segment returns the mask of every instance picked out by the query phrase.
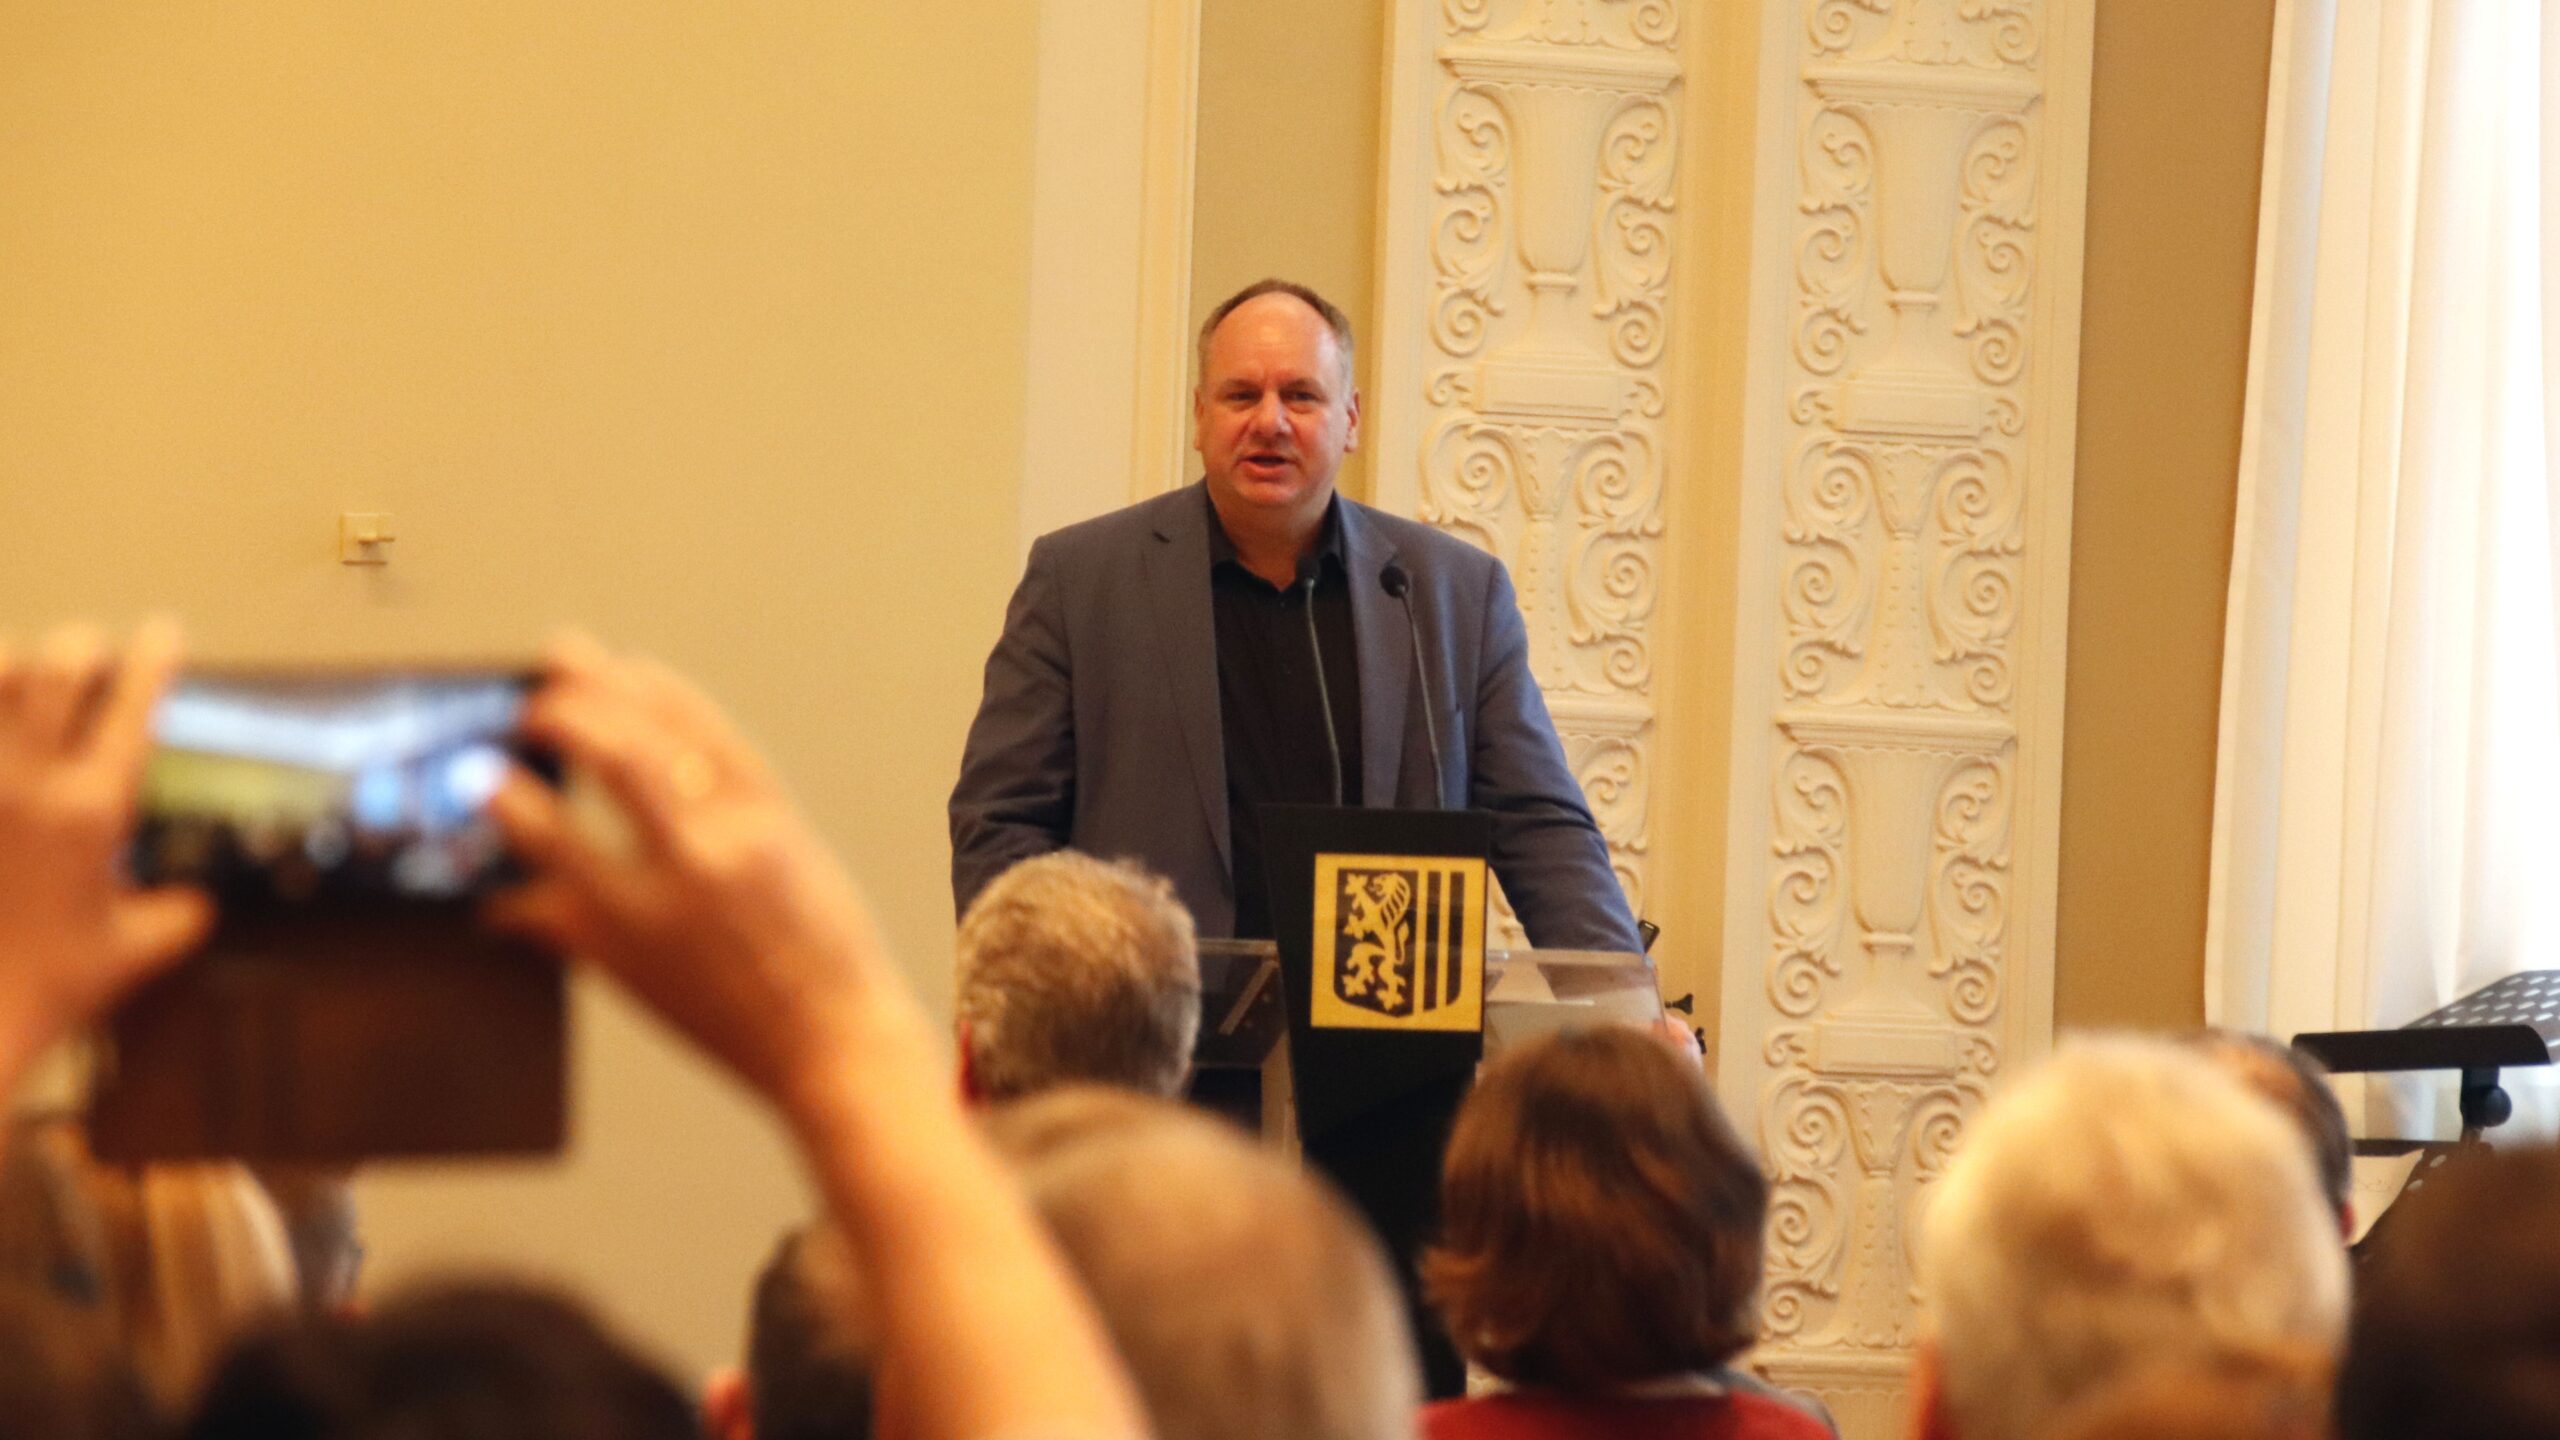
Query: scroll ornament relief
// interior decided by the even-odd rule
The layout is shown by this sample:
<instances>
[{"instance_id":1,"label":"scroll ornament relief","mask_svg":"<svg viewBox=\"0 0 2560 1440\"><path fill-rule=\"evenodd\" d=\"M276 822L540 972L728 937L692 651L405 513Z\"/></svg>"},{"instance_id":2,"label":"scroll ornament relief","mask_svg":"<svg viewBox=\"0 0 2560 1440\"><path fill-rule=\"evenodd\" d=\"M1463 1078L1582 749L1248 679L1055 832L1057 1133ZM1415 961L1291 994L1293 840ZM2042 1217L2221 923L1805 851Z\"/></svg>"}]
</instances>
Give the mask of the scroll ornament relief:
<instances>
[{"instance_id":1,"label":"scroll ornament relief","mask_svg":"<svg viewBox=\"0 0 2560 1440\"><path fill-rule=\"evenodd\" d=\"M1435 193L1427 244L1431 283L1424 399L1431 415L1420 451L1420 517L1505 559L1530 633L1531 666L1632 901L1642 913L1653 738L1653 618L1659 597L1665 395L1662 373L1673 257L1678 10L1674 0L1444 0L1434 137Z\"/></svg>"},{"instance_id":2,"label":"scroll ornament relief","mask_svg":"<svg viewBox=\"0 0 2560 1440\"><path fill-rule=\"evenodd\" d=\"M1783 480L1773 849L1759 1130L1773 1184L1763 1363L1775 1377L1828 1395L1854 1430L1885 1427L1917 1312L1911 1244L1919 1211L2002 1065L2026 514L2027 352L2036 287L2039 0L1804 0L1788 420L1795 437Z\"/></svg>"},{"instance_id":3,"label":"scroll ornament relief","mask_svg":"<svg viewBox=\"0 0 2560 1440\"><path fill-rule=\"evenodd\" d=\"M1679 11L1676 0L1442 0L1444 33L1452 37L1475 36L1567 46L1592 46L1626 50L1667 49L1678 39Z\"/></svg>"},{"instance_id":4,"label":"scroll ornament relief","mask_svg":"<svg viewBox=\"0 0 2560 1440\"><path fill-rule=\"evenodd\" d=\"M2033 69L2040 57L2039 0L1813 0L1807 13L1810 50L1817 56L1901 61L1916 64Z\"/></svg>"},{"instance_id":5,"label":"scroll ornament relief","mask_svg":"<svg viewBox=\"0 0 2560 1440\"><path fill-rule=\"evenodd\" d=\"M1772 1181L1764 1322L1773 1370L1784 1377L1789 1348L1906 1349L1914 1340L1911 1241L1919 1209L1998 1068L1999 1046L1983 1030L1999 1013L2010 879L2008 773L2012 745L1994 730L1980 729L1944 742L1856 734L1854 721L1804 720L1791 723L1781 757L1769 918L1776 949L1766 988L1778 1021L1766 1034L1762 1153ZM1901 818L1896 793L1914 777L1928 799L1926 886L1911 889L1859 873L1855 827Z\"/></svg>"}]
</instances>

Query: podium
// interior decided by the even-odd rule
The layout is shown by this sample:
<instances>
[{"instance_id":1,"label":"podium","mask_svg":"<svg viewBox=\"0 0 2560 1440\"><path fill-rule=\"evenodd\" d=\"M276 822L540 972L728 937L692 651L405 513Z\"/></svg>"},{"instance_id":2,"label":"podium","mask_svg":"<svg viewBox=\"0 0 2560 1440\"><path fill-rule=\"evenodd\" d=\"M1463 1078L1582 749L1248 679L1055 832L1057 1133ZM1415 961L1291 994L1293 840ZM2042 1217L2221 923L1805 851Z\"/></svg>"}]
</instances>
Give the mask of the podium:
<instances>
[{"instance_id":1,"label":"podium","mask_svg":"<svg viewBox=\"0 0 2560 1440\"><path fill-rule=\"evenodd\" d=\"M1437 1222L1439 1169L1449 1123L1473 1076L1474 1064L1408 1089L1365 1116L1354 1117L1311 1139L1300 1128L1297 1079L1284 1004L1281 956L1275 941L1202 941L1203 1014L1195 1055L1195 1086L1229 1098L1220 1111L1259 1130L1266 1140L1319 1169L1344 1190L1387 1246L1406 1300L1430 1398L1453 1398L1464 1393L1464 1366L1419 1292L1416 1263ZM1604 1025L1654 1026L1665 1014L1655 972L1646 957L1630 953L1523 949L1487 949L1481 1050L1487 1058L1548 1033Z\"/></svg>"},{"instance_id":2,"label":"podium","mask_svg":"<svg viewBox=\"0 0 2560 1440\"><path fill-rule=\"evenodd\" d=\"M1463 1394L1465 1367L1420 1293L1417 1261L1438 1223L1440 1165L1450 1127L1485 1054L1549 1031L1598 1024L1653 1025L1664 1013L1654 975L1644 956L1497 950L1487 944L1492 817L1486 813L1271 806L1260 811L1275 941L1203 945L1203 1014L1194 1093L1225 1088L1228 1113L1248 1122L1333 1181L1363 1215L1387 1249L1405 1297L1430 1398ZM1241 1070L1260 1076L1258 1105L1236 1105L1236 1087L1216 1082Z\"/></svg>"},{"instance_id":3,"label":"podium","mask_svg":"<svg viewBox=\"0 0 2560 1440\"><path fill-rule=\"evenodd\" d=\"M1211 945L1203 958L1203 1021L1195 1096L1225 1068L1250 1067L1263 1077L1258 1106L1228 1105L1337 1184L1385 1244L1405 1295L1430 1397L1462 1395L1465 1368L1420 1294L1416 1261L1437 1225L1439 1172L1448 1132L1487 1048L1578 1023L1654 1023L1663 1012L1650 964L1637 955L1567 959L1522 951L1500 957L1487 943L1493 817L1485 812L1271 805L1259 810L1274 942L1246 949Z\"/></svg>"}]
</instances>

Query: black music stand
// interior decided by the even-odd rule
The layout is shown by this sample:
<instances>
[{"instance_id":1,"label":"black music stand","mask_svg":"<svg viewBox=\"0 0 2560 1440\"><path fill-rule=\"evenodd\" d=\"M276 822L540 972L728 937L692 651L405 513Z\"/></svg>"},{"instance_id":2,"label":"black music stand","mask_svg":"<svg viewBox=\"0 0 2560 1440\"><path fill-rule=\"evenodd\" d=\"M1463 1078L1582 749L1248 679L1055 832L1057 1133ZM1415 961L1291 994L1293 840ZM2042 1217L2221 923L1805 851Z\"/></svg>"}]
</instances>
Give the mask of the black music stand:
<instances>
[{"instance_id":1,"label":"black music stand","mask_svg":"<svg viewBox=\"0 0 2560 1440\"><path fill-rule=\"evenodd\" d=\"M2292 1043L2338 1073L2398 1073L2454 1070L2462 1077L2459 1104L2464 1143L2478 1143L2483 1132L2505 1122L2512 1115L2512 1101L2499 1082L2502 1068L2551 1066L2551 1042L2560 1036L2560 971L2546 970L2512 974L2397 1029L2306 1033L2295 1036Z\"/></svg>"}]
</instances>

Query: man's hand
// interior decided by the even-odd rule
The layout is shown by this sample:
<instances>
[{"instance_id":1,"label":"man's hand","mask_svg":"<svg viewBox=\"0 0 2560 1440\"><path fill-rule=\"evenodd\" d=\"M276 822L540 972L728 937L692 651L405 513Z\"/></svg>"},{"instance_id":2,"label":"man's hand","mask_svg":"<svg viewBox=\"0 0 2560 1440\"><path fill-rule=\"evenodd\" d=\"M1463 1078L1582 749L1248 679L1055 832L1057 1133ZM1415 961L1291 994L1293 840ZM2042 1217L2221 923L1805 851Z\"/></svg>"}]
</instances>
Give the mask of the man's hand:
<instances>
[{"instance_id":1,"label":"man's hand","mask_svg":"<svg viewBox=\"0 0 2560 1440\"><path fill-rule=\"evenodd\" d=\"M1666 1012L1651 1025L1650 1030L1665 1046L1682 1059L1703 1069L1705 1064L1704 1048L1698 1033L1683 1018Z\"/></svg>"},{"instance_id":2,"label":"man's hand","mask_svg":"<svg viewBox=\"0 0 2560 1440\"><path fill-rule=\"evenodd\" d=\"M136 889L122 874L154 709L177 663L179 647L174 627L156 623L141 630L120 657L95 629L59 630L23 660L0 650L0 1072L10 1077L44 1048L87 1025L136 984L198 946L210 928L214 908L202 892L187 888Z\"/></svg>"},{"instance_id":3,"label":"man's hand","mask_svg":"<svg viewBox=\"0 0 2560 1440\"><path fill-rule=\"evenodd\" d=\"M559 795L529 776L516 774L495 800L494 814L536 878L492 904L491 921L592 962L798 1120L828 1062L859 1042L845 1031L854 1018L916 1009L904 986L881 974L886 964L855 888L749 745L705 697L655 662L611 657L590 642L574 639L555 647L549 680L527 707L522 731L604 785L631 824L632 844L611 845L573 825Z\"/></svg>"}]
</instances>

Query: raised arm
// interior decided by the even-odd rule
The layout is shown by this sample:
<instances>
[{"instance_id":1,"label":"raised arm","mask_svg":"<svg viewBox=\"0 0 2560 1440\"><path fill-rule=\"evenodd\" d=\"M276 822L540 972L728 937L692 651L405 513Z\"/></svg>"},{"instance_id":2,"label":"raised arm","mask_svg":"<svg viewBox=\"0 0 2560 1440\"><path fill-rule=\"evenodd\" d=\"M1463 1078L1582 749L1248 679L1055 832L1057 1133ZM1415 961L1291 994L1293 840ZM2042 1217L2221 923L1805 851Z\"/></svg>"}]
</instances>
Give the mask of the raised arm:
<instances>
[{"instance_id":1,"label":"raised arm","mask_svg":"<svg viewBox=\"0 0 2560 1440\"><path fill-rule=\"evenodd\" d=\"M499 796L496 813L536 878L493 908L492 919L594 963L774 1104L792 1129L827 1203L876 1285L885 1432L926 1437L1116 1437L1143 1433L1139 1408L1098 1324L1018 1193L962 1113L937 1032L880 943L862 898L760 760L711 703L663 668L571 644L526 714L526 732L605 785L632 823L632 843L610 847L576 830L549 789L519 774Z\"/></svg>"},{"instance_id":2,"label":"raised arm","mask_svg":"<svg viewBox=\"0 0 2560 1440\"><path fill-rule=\"evenodd\" d=\"M949 802L955 912L964 912L978 891L1017 861L1067 846L1072 816L1075 756L1069 651L1048 545L1036 543L1008 608L1003 630L986 664L981 705L967 737L960 775Z\"/></svg>"}]
</instances>

